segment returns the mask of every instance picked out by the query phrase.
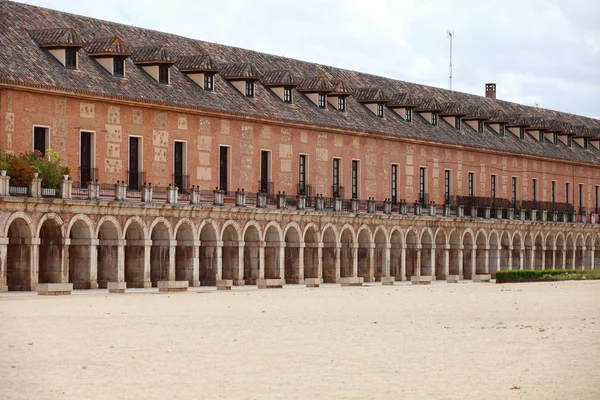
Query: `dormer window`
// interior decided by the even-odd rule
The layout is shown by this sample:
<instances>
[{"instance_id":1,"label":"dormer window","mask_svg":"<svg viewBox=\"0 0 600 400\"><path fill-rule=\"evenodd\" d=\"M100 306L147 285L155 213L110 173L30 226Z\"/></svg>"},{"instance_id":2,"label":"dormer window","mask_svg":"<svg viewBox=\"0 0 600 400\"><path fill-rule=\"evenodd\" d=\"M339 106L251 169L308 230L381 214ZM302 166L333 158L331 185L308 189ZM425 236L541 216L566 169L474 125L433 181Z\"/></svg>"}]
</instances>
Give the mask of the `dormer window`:
<instances>
[{"instance_id":1,"label":"dormer window","mask_svg":"<svg viewBox=\"0 0 600 400\"><path fill-rule=\"evenodd\" d=\"M159 83L164 84L169 84L169 65L161 64L157 67L159 67L159 79Z\"/></svg>"},{"instance_id":2,"label":"dormer window","mask_svg":"<svg viewBox=\"0 0 600 400\"><path fill-rule=\"evenodd\" d=\"M214 86L214 75L210 73L206 73L205 75L204 73L204 87L202 87L206 90L212 91Z\"/></svg>"},{"instance_id":3,"label":"dormer window","mask_svg":"<svg viewBox=\"0 0 600 400\"><path fill-rule=\"evenodd\" d=\"M484 122L480 120L479 122L478 120L478 131L479 133L483 133L484 131Z\"/></svg>"},{"instance_id":4,"label":"dormer window","mask_svg":"<svg viewBox=\"0 0 600 400\"><path fill-rule=\"evenodd\" d=\"M559 137L558 133L554 133L553 136L553 142L554 144L558 144Z\"/></svg>"},{"instance_id":5,"label":"dormer window","mask_svg":"<svg viewBox=\"0 0 600 400\"><path fill-rule=\"evenodd\" d=\"M408 108L406 109L405 110L405 119L408 123L409 122L412 120L412 109Z\"/></svg>"},{"instance_id":6,"label":"dormer window","mask_svg":"<svg viewBox=\"0 0 600 400\"><path fill-rule=\"evenodd\" d=\"M505 136L505 126L502 124L500 124L499 127L499 132L500 136Z\"/></svg>"},{"instance_id":7,"label":"dormer window","mask_svg":"<svg viewBox=\"0 0 600 400\"><path fill-rule=\"evenodd\" d=\"M125 74L124 57L114 57L113 60L113 76L120 77L124 77Z\"/></svg>"},{"instance_id":8,"label":"dormer window","mask_svg":"<svg viewBox=\"0 0 600 400\"><path fill-rule=\"evenodd\" d=\"M67 48L65 51L65 68L70 69L77 69L77 49L73 48Z\"/></svg>"},{"instance_id":9,"label":"dormer window","mask_svg":"<svg viewBox=\"0 0 600 400\"><path fill-rule=\"evenodd\" d=\"M455 117L455 129L460 129L461 127L461 119L459 117Z\"/></svg>"},{"instance_id":10,"label":"dormer window","mask_svg":"<svg viewBox=\"0 0 600 400\"><path fill-rule=\"evenodd\" d=\"M588 148L588 138L584 138L583 141L583 148L586 149Z\"/></svg>"},{"instance_id":11,"label":"dormer window","mask_svg":"<svg viewBox=\"0 0 600 400\"><path fill-rule=\"evenodd\" d=\"M319 93L318 96L318 107L321 108L325 109L326 107L326 95L324 94Z\"/></svg>"},{"instance_id":12,"label":"dormer window","mask_svg":"<svg viewBox=\"0 0 600 400\"><path fill-rule=\"evenodd\" d=\"M377 115L379 118L383 118L384 116L384 108L383 104L377 104Z\"/></svg>"},{"instance_id":13,"label":"dormer window","mask_svg":"<svg viewBox=\"0 0 600 400\"><path fill-rule=\"evenodd\" d=\"M254 81L246 81L245 88L245 96L248 97L254 97L255 93Z\"/></svg>"},{"instance_id":14,"label":"dormer window","mask_svg":"<svg viewBox=\"0 0 600 400\"><path fill-rule=\"evenodd\" d=\"M437 113L431 113L431 125L436 126L437 126L438 120L438 118Z\"/></svg>"},{"instance_id":15,"label":"dormer window","mask_svg":"<svg viewBox=\"0 0 600 400\"><path fill-rule=\"evenodd\" d=\"M568 135L570 136L567 136L567 144L570 148L572 145L572 136Z\"/></svg>"},{"instance_id":16,"label":"dormer window","mask_svg":"<svg viewBox=\"0 0 600 400\"><path fill-rule=\"evenodd\" d=\"M292 103L292 88L290 87L284 87L283 98L284 103Z\"/></svg>"},{"instance_id":17,"label":"dormer window","mask_svg":"<svg viewBox=\"0 0 600 400\"><path fill-rule=\"evenodd\" d=\"M344 97L339 97L338 100L338 110L341 111L345 111L346 109L346 98Z\"/></svg>"},{"instance_id":18,"label":"dormer window","mask_svg":"<svg viewBox=\"0 0 600 400\"><path fill-rule=\"evenodd\" d=\"M525 135L525 127L520 127L519 134L520 139L524 139Z\"/></svg>"}]
</instances>

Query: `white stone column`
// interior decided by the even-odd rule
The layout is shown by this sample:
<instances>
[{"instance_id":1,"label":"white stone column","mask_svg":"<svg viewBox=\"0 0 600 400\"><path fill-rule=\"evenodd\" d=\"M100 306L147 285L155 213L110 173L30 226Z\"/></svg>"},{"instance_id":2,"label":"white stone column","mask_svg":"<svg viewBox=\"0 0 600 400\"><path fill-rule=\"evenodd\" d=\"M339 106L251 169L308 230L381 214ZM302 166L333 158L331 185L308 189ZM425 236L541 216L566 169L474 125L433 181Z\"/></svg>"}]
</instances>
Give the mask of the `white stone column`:
<instances>
[{"instance_id":1,"label":"white stone column","mask_svg":"<svg viewBox=\"0 0 600 400\"><path fill-rule=\"evenodd\" d=\"M258 243L259 249L259 274L258 279L264 279L265 277L265 242L260 242Z\"/></svg>"},{"instance_id":2,"label":"white stone column","mask_svg":"<svg viewBox=\"0 0 600 400\"><path fill-rule=\"evenodd\" d=\"M415 272L414 270L415 276L421 277L421 244L417 244L416 247L416 259Z\"/></svg>"},{"instance_id":3,"label":"white stone column","mask_svg":"<svg viewBox=\"0 0 600 400\"><path fill-rule=\"evenodd\" d=\"M435 280L436 260L436 244L432 243L430 251L430 274L432 278L432 280Z\"/></svg>"},{"instance_id":4,"label":"white stone column","mask_svg":"<svg viewBox=\"0 0 600 400\"><path fill-rule=\"evenodd\" d=\"M31 275L30 274L31 290L33 291L37 290L37 286L39 282L39 247L41 243L41 238L31 238L31 267L30 271Z\"/></svg>"},{"instance_id":5,"label":"white stone column","mask_svg":"<svg viewBox=\"0 0 600 400\"><path fill-rule=\"evenodd\" d=\"M446 245L445 249L444 250L444 269L445 279L450 273L449 274L450 255L450 250L449 245Z\"/></svg>"},{"instance_id":6,"label":"white stone column","mask_svg":"<svg viewBox=\"0 0 600 400\"><path fill-rule=\"evenodd\" d=\"M126 239L118 239L117 250L117 282L125 282L125 251Z\"/></svg>"},{"instance_id":7,"label":"white stone column","mask_svg":"<svg viewBox=\"0 0 600 400\"><path fill-rule=\"evenodd\" d=\"M299 264L298 266L299 270L298 275L299 283L303 283L304 281L304 272L305 268L304 261L304 252L305 244L304 242L300 242L299 244L298 242L298 254L299 258L298 262Z\"/></svg>"},{"instance_id":8,"label":"white stone column","mask_svg":"<svg viewBox=\"0 0 600 400\"><path fill-rule=\"evenodd\" d=\"M555 245L552 249L552 263L551 268L552 270L556 269L556 247Z\"/></svg>"},{"instance_id":9,"label":"white stone column","mask_svg":"<svg viewBox=\"0 0 600 400\"><path fill-rule=\"evenodd\" d=\"M365 281L374 282L375 280L375 261L374 263L375 257L375 243L369 243L369 257L367 279L366 277ZM382 271L383 273L383 268Z\"/></svg>"},{"instance_id":10,"label":"white stone column","mask_svg":"<svg viewBox=\"0 0 600 400\"><path fill-rule=\"evenodd\" d=\"M461 281L464 277L463 258L464 254L463 253L464 246L463 245L459 245L457 252L458 254L458 261L459 279L461 279Z\"/></svg>"},{"instance_id":11,"label":"white stone column","mask_svg":"<svg viewBox=\"0 0 600 400\"><path fill-rule=\"evenodd\" d=\"M484 254L484 258L485 274L489 274L489 256L490 252L488 247L486 246Z\"/></svg>"},{"instance_id":12,"label":"white stone column","mask_svg":"<svg viewBox=\"0 0 600 400\"><path fill-rule=\"evenodd\" d=\"M9 242L9 238L0 238L0 292L4 292L8 291L7 280L7 251Z\"/></svg>"},{"instance_id":13,"label":"white stone column","mask_svg":"<svg viewBox=\"0 0 600 400\"><path fill-rule=\"evenodd\" d=\"M323 242L318 242L317 253L317 277L322 280L323 278L323 248L324 246Z\"/></svg>"},{"instance_id":14,"label":"white stone column","mask_svg":"<svg viewBox=\"0 0 600 400\"><path fill-rule=\"evenodd\" d=\"M143 278L144 276L143 287L147 288L152 287L151 274L151 254L152 240L142 240L145 242L144 249L144 261L143 265L144 271Z\"/></svg>"},{"instance_id":15,"label":"white stone column","mask_svg":"<svg viewBox=\"0 0 600 400\"><path fill-rule=\"evenodd\" d=\"M199 273L199 263L200 245L200 241L194 241L192 248L192 275L191 273L192 282L189 284L193 287L200 286ZM222 262L221 258L222 254L222 246L217 246L215 251L217 258L216 262L217 264L217 272L221 268Z\"/></svg>"},{"instance_id":16,"label":"white stone column","mask_svg":"<svg viewBox=\"0 0 600 400\"><path fill-rule=\"evenodd\" d=\"M512 245L509 245L508 248L508 270L512 270L513 268L513 263L512 256L513 250L514 250Z\"/></svg>"},{"instance_id":17,"label":"white stone column","mask_svg":"<svg viewBox=\"0 0 600 400\"><path fill-rule=\"evenodd\" d=\"M352 262L352 277L357 277L358 275L358 243L352 243L352 255L353 253Z\"/></svg>"},{"instance_id":18,"label":"white stone column","mask_svg":"<svg viewBox=\"0 0 600 400\"><path fill-rule=\"evenodd\" d=\"M176 279L175 266L175 258L177 242L176 240L170 240L169 243L169 251L168 272L168 280L171 281L175 281Z\"/></svg>"},{"instance_id":19,"label":"white stone column","mask_svg":"<svg viewBox=\"0 0 600 400\"><path fill-rule=\"evenodd\" d=\"M280 279L284 279L285 281L285 242L280 242L279 245L279 275Z\"/></svg>"},{"instance_id":20,"label":"white stone column","mask_svg":"<svg viewBox=\"0 0 600 400\"><path fill-rule=\"evenodd\" d=\"M520 268L518 269L523 270L524 268L524 250L522 247L519 251L520 263Z\"/></svg>"},{"instance_id":21,"label":"white stone column","mask_svg":"<svg viewBox=\"0 0 600 400\"><path fill-rule=\"evenodd\" d=\"M401 281L405 281L407 280L406 275L406 244L402 242L401 247Z\"/></svg>"},{"instance_id":22,"label":"white stone column","mask_svg":"<svg viewBox=\"0 0 600 400\"><path fill-rule=\"evenodd\" d=\"M477 253L477 249L476 245L473 245L471 249L471 271L472 269L471 279L473 279L473 275L475 275L477 274L476 269L476 261L477 261L476 257Z\"/></svg>"},{"instance_id":23,"label":"white stone column","mask_svg":"<svg viewBox=\"0 0 600 400\"><path fill-rule=\"evenodd\" d=\"M245 243L244 241L240 241L239 243L238 241L238 259L237 278L237 282L242 282L244 279L244 255ZM221 277L222 275L222 269L221 271Z\"/></svg>"},{"instance_id":24,"label":"white stone column","mask_svg":"<svg viewBox=\"0 0 600 400\"><path fill-rule=\"evenodd\" d=\"M561 250L562 252L561 269L566 269L567 262L566 259L566 249L563 249Z\"/></svg>"},{"instance_id":25,"label":"white stone column","mask_svg":"<svg viewBox=\"0 0 600 400\"><path fill-rule=\"evenodd\" d=\"M391 259L391 244L386 244L384 255L385 259L382 268L382 276L389 277L390 277Z\"/></svg>"},{"instance_id":26,"label":"white stone column","mask_svg":"<svg viewBox=\"0 0 600 400\"><path fill-rule=\"evenodd\" d=\"M69 258L69 247L71 243L71 238L62 238L61 255L61 269L60 274L61 278L60 283L69 283L69 265L70 267Z\"/></svg>"},{"instance_id":27,"label":"white stone column","mask_svg":"<svg viewBox=\"0 0 600 400\"><path fill-rule=\"evenodd\" d=\"M99 240L97 239L91 239L89 247L89 256L90 280L89 284L91 289L98 289L98 274L97 255Z\"/></svg>"},{"instance_id":28,"label":"white stone column","mask_svg":"<svg viewBox=\"0 0 600 400\"><path fill-rule=\"evenodd\" d=\"M542 246L541 261L541 269L543 270L547 269L545 267L545 259L546 247L544 246Z\"/></svg>"},{"instance_id":29,"label":"white stone column","mask_svg":"<svg viewBox=\"0 0 600 400\"><path fill-rule=\"evenodd\" d=\"M335 252L335 259L336 279L336 283L340 281L339 280L341 275L341 245L340 243L336 243Z\"/></svg>"}]
</instances>

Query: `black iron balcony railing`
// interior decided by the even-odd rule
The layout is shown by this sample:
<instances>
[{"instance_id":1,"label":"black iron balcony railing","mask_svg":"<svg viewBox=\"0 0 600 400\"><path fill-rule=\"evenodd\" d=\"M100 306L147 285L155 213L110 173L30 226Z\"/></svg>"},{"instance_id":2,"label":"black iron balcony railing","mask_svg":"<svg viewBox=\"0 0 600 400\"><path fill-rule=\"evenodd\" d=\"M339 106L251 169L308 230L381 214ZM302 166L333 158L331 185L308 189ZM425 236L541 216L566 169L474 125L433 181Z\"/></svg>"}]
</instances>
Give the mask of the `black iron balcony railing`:
<instances>
[{"instance_id":1,"label":"black iron balcony railing","mask_svg":"<svg viewBox=\"0 0 600 400\"><path fill-rule=\"evenodd\" d=\"M333 185L332 188L332 196L333 198L337 197L344 198L344 188L343 186L339 186Z\"/></svg>"},{"instance_id":2,"label":"black iron balcony railing","mask_svg":"<svg viewBox=\"0 0 600 400\"><path fill-rule=\"evenodd\" d=\"M79 169L79 181L81 185L81 187L86 188L88 183L91 181L96 181L98 178L98 172L97 168L95 168L80 166Z\"/></svg>"},{"instance_id":3,"label":"black iron balcony railing","mask_svg":"<svg viewBox=\"0 0 600 400\"><path fill-rule=\"evenodd\" d=\"M172 174L172 179L173 185L177 187L179 189L179 193L187 193L189 189L189 175L186 175Z\"/></svg>"},{"instance_id":4,"label":"black iron balcony railing","mask_svg":"<svg viewBox=\"0 0 600 400\"><path fill-rule=\"evenodd\" d=\"M484 207L499 208L509 208L513 207L513 202L508 199L493 197L471 196L456 196L455 200L457 205L461 205L465 207L476 207L480 208Z\"/></svg>"},{"instance_id":5,"label":"black iron balcony railing","mask_svg":"<svg viewBox=\"0 0 600 400\"><path fill-rule=\"evenodd\" d=\"M127 172L128 178L128 190L141 190L141 189L145 182L145 171L131 170Z\"/></svg>"},{"instance_id":6,"label":"black iron balcony railing","mask_svg":"<svg viewBox=\"0 0 600 400\"><path fill-rule=\"evenodd\" d=\"M556 212L571 212L575 210L574 206L569 203L562 203L547 201L532 201L522 200L520 203L521 208L525 209L536 210L544 210Z\"/></svg>"},{"instance_id":7,"label":"black iron balcony railing","mask_svg":"<svg viewBox=\"0 0 600 400\"><path fill-rule=\"evenodd\" d=\"M274 189L272 181L259 180L258 182L259 188L258 192L262 193L266 193L268 198L272 198Z\"/></svg>"},{"instance_id":8,"label":"black iron balcony railing","mask_svg":"<svg viewBox=\"0 0 600 400\"><path fill-rule=\"evenodd\" d=\"M298 184L297 185L297 194L299 195L303 195L308 197L312 197L312 185L304 183L300 183Z\"/></svg>"}]
</instances>

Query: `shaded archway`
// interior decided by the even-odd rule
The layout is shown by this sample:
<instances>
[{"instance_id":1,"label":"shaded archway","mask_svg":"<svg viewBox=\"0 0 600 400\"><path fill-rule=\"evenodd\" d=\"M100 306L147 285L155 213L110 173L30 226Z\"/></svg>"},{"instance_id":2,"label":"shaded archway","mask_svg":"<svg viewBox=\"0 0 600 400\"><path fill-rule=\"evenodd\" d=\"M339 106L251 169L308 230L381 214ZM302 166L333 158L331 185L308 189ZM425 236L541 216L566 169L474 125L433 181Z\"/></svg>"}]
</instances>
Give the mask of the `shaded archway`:
<instances>
[{"instance_id":1,"label":"shaded archway","mask_svg":"<svg viewBox=\"0 0 600 400\"><path fill-rule=\"evenodd\" d=\"M583 268L586 269L593 269L593 260L594 256L593 251L593 241L592 236L593 235L589 234L586 236L585 243L585 249L583 257Z\"/></svg>"},{"instance_id":2,"label":"shaded archway","mask_svg":"<svg viewBox=\"0 0 600 400\"><path fill-rule=\"evenodd\" d=\"M355 251L356 245L354 242L353 233L350 227L345 227L342 231L340 235L340 242L341 246L340 251L340 277L353 277L354 275Z\"/></svg>"},{"instance_id":3,"label":"shaded archway","mask_svg":"<svg viewBox=\"0 0 600 400\"><path fill-rule=\"evenodd\" d=\"M584 255L584 245L583 236L580 234L578 234L575 243L575 252L574 269L583 269Z\"/></svg>"},{"instance_id":4,"label":"shaded archway","mask_svg":"<svg viewBox=\"0 0 600 400\"><path fill-rule=\"evenodd\" d=\"M519 232L517 232L513 235L512 246L512 270L522 270L522 262L521 258L523 253L521 236Z\"/></svg>"},{"instance_id":5,"label":"shaded archway","mask_svg":"<svg viewBox=\"0 0 600 400\"><path fill-rule=\"evenodd\" d=\"M234 284L239 285L245 282L240 275L240 237L238 231L234 223L224 224L222 235L222 280L232 280ZM201 245L202 247L202 239L207 237L201 232L200 237ZM203 262L201 257L201 263Z\"/></svg>"},{"instance_id":6,"label":"shaded archway","mask_svg":"<svg viewBox=\"0 0 600 400\"><path fill-rule=\"evenodd\" d=\"M419 238L417 232L412 228L408 230L406 238L406 279L410 280L412 276L417 276L418 263L420 262L420 255L419 257L420 247Z\"/></svg>"},{"instance_id":7,"label":"shaded archway","mask_svg":"<svg viewBox=\"0 0 600 400\"><path fill-rule=\"evenodd\" d=\"M107 288L107 282L119 282L119 273L118 269L119 263L119 249L120 235L118 226L116 220L109 219L101 220L98 230L97 266L97 281L100 288Z\"/></svg>"},{"instance_id":8,"label":"shaded archway","mask_svg":"<svg viewBox=\"0 0 600 400\"><path fill-rule=\"evenodd\" d=\"M32 233L30 225L24 218L15 218L10 224L8 230L7 261L7 285L9 291L24 291L35 290L36 282L32 282L32 258Z\"/></svg>"},{"instance_id":9,"label":"shaded archway","mask_svg":"<svg viewBox=\"0 0 600 400\"><path fill-rule=\"evenodd\" d=\"M474 274L489 274L489 250L487 242L487 238L484 231L481 230L476 233L476 242L475 259Z\"/></svg>"},{"instance_id":10,"label":"shaded archway","mask_svg":"<svg viewBox=\"0 0 600 400\"><path fill-rule=\"evenodd\" d=\"M196 256L197 248L192 225L188 222L182 222L176 229L175 238L176 242L175 255L175 281L187 281L190 286L198 286L199 277L194 277L194 271L197 266L198 257Z\"/></svg>"},{"instance_id":11,"label":"shaded archway","mask_svg":"<svg viewBox=\"0 0 600 400\"><path fill-rule=\"evenodd\" d=\"M388 250L387 252L388 246L386 236L383 229L379 229L375 234L374 266L374 277L375 281L381 281L382 276L394 276L389 274L389 262L387 258Z\"/></svg>"},{"instance_id":12,"label":"shaded archway","mask_svg":"<svg viewBox=\"0 0 600 400\"><path fill-rule=\"evenodd\" d=\"M63 254L64 244L61 227L57 219L48 218L43 222L39 232L40 245L39 246L39 258L38 283L59 283L63 282Z\"/></svg>"},{"instance_id":13,"label":"shaded archway","mask_svg":"<svg viewBox=\"0 0 600 400\"><path fill-rule=\"evenodd\" d=\"M545 248L544 253L545 251L544 264L544 269L549 270L554 269L556 260L555 241L554 235L555 234L551 233L546 236L545 243Z\"/></svg>"},{"instance_id":14,"label":"shaded archway","mask_svg":"<svg viewBox=\"0 0 600 400\"><path fill-rule=\"evenodd\" d=\"M290 225L285 234L285 248L284 252L285 276L285 282L291 284L302 283L304 277L301 275L300 260L300 253L302 249L300 247L300 233L297 227Z\"/></svg>"},{"instance_id":15,"label":"shaded archway","mask_svg":"<svg viewBox=\"0 0 600 400\"><path fill-rule=\"evenodd\" d=\"M575 241L572 235L568 233L566 240L565 263L565 269L574 269L574 265L575 245Z\"/></svg>"},{"instance_id":16,"label":"shaded archway","mask_svg":"<svg viewBox=\"0 0 600 400\"><path fill-rule=\"evenodd\" d=\"M512 259L511 240L510 235L507 231L501 233L500 248L500 270L507 270L512 269Z\"/></svg>"},{"instance_id":17,"label":"shaded archway","mask_svg":"<svg viewBox=\"0 0 600 400\"><path fill-rule=\"evenodd\" d=\"M244 236L244 249L243 253L244 275L244 281L246 285L255 285L259 279L260 267L260 249L262 245L260 234L258 228L254 225L249 225L245 231Z\"/></svg>"},{"instance_id":18,"label":"shaded archway","mask_svg":"<svg viewBox=\"0 0 600 400\"><path fill-rule=\"evenodd\" d=\"M462 263L462 258L460 254L461 245L460 238L458 231L454 230L450 233L449 242L449 275L460 276L461 272L460 264Z\"/></svg>"},{"instance_id":19,"label":"shaded archway","mask_svg":"<svg viewBox=\"0 0 600 400\"><path fill-rule=\"evenodd\" d=\"M151 287L152 285L150 278L149 270L146 266L146 262L149 262L149 254L146 254L146 249L150 247L147 246L144 229L139 220L132 220L130 224L125 229L125 238L126 242L125 249L125 269L124 273L127 286L132 288Z\"/></svg>"},{"instance_id":20,"label":"shaded archway","mask_svg":"<svg viewBox=\"0 0 600 400\"><path fill-rule=\"evenodd\" d=\"M497 272L499 267L500 255L501 248L498 234L495 230L490 232L488 241L489 243L489 272L492 278L495 278Z\"/></svg>"},{"instance_id":21,"label":"shaded archway","mask_svg":"<svg viewBox=\"0 0 600 400\"><path fill-rule=\"evenodd\" d=\"M402 233L396 229L392 231L390 238L390 276L394 276L397 281L405 280L407 277L402 275L402 254L403 238Z\"/></svg>"},{"instance_id":22,"label":"shaded archway","mask_svg":"<svg viewBox=\"0 0 600 400\"><path fill-rule=\"evenodd\" d=\"M463 235L463 279L472 279L472 276L475 272L475 245L473 236L470 231L466 231Z\"/></svg>"},{"instance_id":23,"label":"shaded archway","mask_svg":"<svg viewBox=\"0 0 600 400\"><path fill-rule=\"evenodd\" d=\"M319 262L318 241L319 243L318 235L315 227L309 226L306 230L304 236L304 275L305 279L308 278L319 278L318 268ZM287 271L286 276L287 278Z\"/></svg>"},{"instance_id":24,"label":"shaded archway","mask_svg":"<svg viewBox=\"0 0 600 400\"><path fill-rule=\"evenodd\" d=\"M330 226L325 228L322 239L323 244L322 255L322 274L324 283L334 283L338 282L339 274L337 266L338 248L338 243L334 229Z\"/></svg>"},{"instance_id":25,"label":"shaded archway","mask_svg":"<svg viewBox=\"0 0 600 400\"><path fill-rule=\"evenodd\" d=\"M541 270L545 268L544 262L545 256L545 248L542 233L537 233L536 237L535 235L534 250L533 248L534 254L533 258L534 262L533 267L537 270Z\"/></svg>"},{"instance_id":26,"label":"shaded archway","mask_svg":"<svg viewBox=\"0 0 600 400\"><path fill-rule=\"evenodd\" d=\"M524 244L524 252L523 269L529 270L534 269L533 259L534 251L532 233L525 233Z\"/></svg>"},{"instance_id":27,"label":"shaded archway","mask_svg":"<svg viewBox=\"0 0 600 400\"><path fill-rule=\"evenodd\" d=\"M151 236L150 267L150 271L152 286L156 287L159 281L170 281L170 266L171 262L170 257L170 231L165 221L159 221L152 227L150 238Z\"/></svg>"},{"instance_id":28,"label":"shaded archway","mask_svg":"<svg viewBox=\"0 0 600 400\"><path fill-rule=\"evenodd\" d=\"M447 248L447 241L445 232L441 228L436 232L435 239L435 273L436 279L441 280L445 280L447 275L446 268L446 256L449 252Z\"/></svg>"},{"instance_id":29,"label":"shaded archway","mask_svg":"<svg viewBox=\"0 0 600 400\"><path fill-rule=\"evenodd\" d=\"M420 276L434 276L435 252L435 246L433 240L432 234L429 229L424 229L421 236L421 272Z\"/></svg>"},{"instance_id":30,"label":"shaded archway","mask_svg":"<svg viewBox=\"0 0 600 400\"><path fill-rule=\"evenodd\" d=\"M567 253L566 248L566 243L564 235L562 233L557 235L556 242L555 269L566 269L566 257Z\"/></svg>"},{"instance_id":31,"label":"shaded archway","mask_svg":"<svg viewBox=\"0 0 600 400\"><path fill-rule=\"evenodd\" d=\"M92 228L90 222L82 218L77 220L71 227L69 234L70 242L68 247L69 257L68 255L69 267L69 282L73 284L73 289L95 289L98 287L97 278L97 262L92 263Z\"/></svg>"},{"instance_id":32,"label":"shaded archway","mask_svg":"<svg viewBox=\"0 0 600 400\"><path fill-rule=\"evenodd\" d=\"M359 230L358 237L357 262L357 270L358 276L363 278L365 282L370 282L374 280L374 276L372 254L372 249L374 247L369 230L364 228Z\"/></svg>"},{"instance_id":33,"label":"shaded archway","mask_svg":"<svg viewBox=\"0 0 600 400\"><path fill-rule=\"evenodd\" d=\"M600 269L600 234L599 234L595 236L594 243L594 263L593 268L596 269Z\"/></svg>"},{"instance_id":34,"label":"shaded archway","mask_svg":"<svg viewBox=\"0 0 600 400\"><path fill-rule=\"evenodd\" d=\"M277 279L282 278L281 267L282 269L281 252L282 240L279 230L273 225L269 225L264 236L264 279Z\"/></svg>"}]
</instances>

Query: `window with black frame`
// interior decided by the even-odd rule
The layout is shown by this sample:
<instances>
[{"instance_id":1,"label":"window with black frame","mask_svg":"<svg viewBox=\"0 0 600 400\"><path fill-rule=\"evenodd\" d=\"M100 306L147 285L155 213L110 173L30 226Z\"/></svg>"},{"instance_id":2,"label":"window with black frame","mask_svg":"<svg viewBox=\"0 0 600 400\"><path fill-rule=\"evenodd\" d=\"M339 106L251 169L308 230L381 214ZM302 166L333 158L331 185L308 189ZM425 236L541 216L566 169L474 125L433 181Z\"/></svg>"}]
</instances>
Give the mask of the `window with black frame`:
<instances>
[{"instance_id":1,"label":"window with black frame","mask_svg":"<svg viewBox=\"0 0 600 400\"><path fill-rule=\"evenodd\" d=\"M318 107L321 108L326 108L326 95L324 94L318 94Z\"/></svg>"},{"instance_id":2,"label":"window with black frame","mask_svg":"<svg viewBox=\"0 0 600 400\"><path fill-rule=\"evenodd\" d=\"M444 185L444 198L445 204L450 204L451 188L450 186L451 182L451 171L449 170L445 170L445 175L444 180L445 178Z\"/></svg>"},{"instance_id":3,"label":"window with black frame","mask_svg":"<svg viewBox=\"0 0 600 400\"><path fill-rule=\"evenodd\" d=\"M212 91L214 87L214 78L213 74L207 73L204 76L204 89Z\"/></svg>"},{"instance_id":4,"label":"window with black frame","mask_svg":"<svg viewBox=\"0 0 600 400\"><path fill-rule=\"evenodd\" d=\"M396 204L398 199L397 198L398 173L398 165L396 164L392 164L391 169L391 198L392 204Z\"/></svg>"},{"instance_id":5,"label":"window with black frame","mask_svg":"<svg viewBox=\"0 0 600 400\"><path fill-rule=\"evenodd\" d=\"M468 196L472 197L475 195L474 186L474 174L473 172L469 172L468 175Z\"/></svg>"},{"instance_id":6,"label":"window with black frame","mask_svg":"<svg viewBox=\"0 0 600 400\"><path fill-rule=\"evenodd\" d=\"M65 67L69 69L77 69L77 49L71 48L67 48L65 51Z\"/></svg>"},{"instance_id":7,"label":"window with black frame","mask_svg":"<svg viewBox=\"0 0 600 400\"><path fill-rule=\"evenodd\" d=\"M346 109L346 101L345 97L338 97L338 110L341 111L345 111Z\"/></svg>"},{"instance_id":8,"label":"window with black frame","mask_svg":"<svg viewBox=\"0 0 600 400\"><path fill-rule=\"evenodd\" d=\"M159 83L164 84L169 84L169 65L164 64L160 64L162 65L159 65Z\"/></svg>"},{"instance_id":9,"label":"window with black frame","mask_svg":"<svg viewBox=\"0 0 600 400\"><path fill-rule=\"evenodd\" d=\"M384 108L383 104L377 104L377 115L379 118L383 118L384 116Z\"/></svg>"},{"instance_id":10,"label":"window with black frame","mask_svg":"<svg viewBox=\"0 0 600 400\"><path fill-rule=\"evenodd\" d=\"M496 175L491 175L491 196L492 198L496 198Z\"/></svg>"},{"instance_id":11,"label":"window with black frame","mask_svg":"<svg viewBox=\"0 0 600 400\"><path fill-rule=\"evenodd\" d=\"M352 160L352 198L354 199L358 199L359 197L359 161L355 160Z\"/></svg>"},{"instance_id":12,"label":"window with black frame","mask_svg":"<svg viewBox=\"0 0 600 400\"><path fill-rule=\"evenodd\" d=\"M124 77L125 72L124 61L125 61L123 57L117 56L113 58L113 76L120 77Z\"/></svg>"},{"instance_id":13,"label":"window with black frame","mask_svg":"<svg viewBox=\"0 0 600 400\"><path fill-rule=\"evenodd\" d=\"M254 97L255 95L255 85L253 81L246 81L246 83L245 88L246 88L245 92L245 96L248 97Z\"/></svg>"},{"instance_id":14,"label":"window with black frame","mask_svg":"<svg viewBox=\"0 0 600 400\"><path fill-rule=\"evenodd\" d=\"M405 110L405 120L408 122L410 122L412 118L412 110L408 108L406 109Z\"/></svg>"},{"instance_id":15,"label":"window with black frame","mask_svg":"<svg viewBox=\"0 0 600 400\"><path fill-rule=\"evenodd\" d=\"M284 90L283 95L284 93L283 99L285 103L292 103L292 88L288 87L285 87Z\"/></svg>"}]
</instances>

